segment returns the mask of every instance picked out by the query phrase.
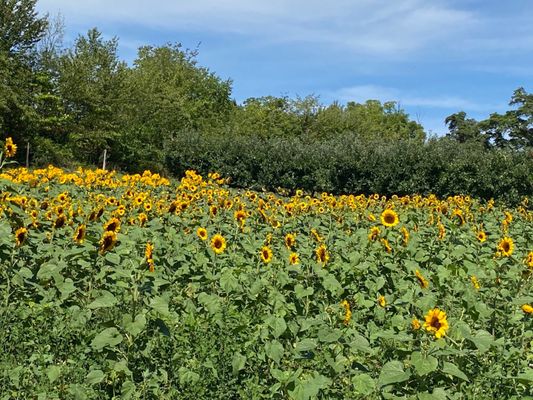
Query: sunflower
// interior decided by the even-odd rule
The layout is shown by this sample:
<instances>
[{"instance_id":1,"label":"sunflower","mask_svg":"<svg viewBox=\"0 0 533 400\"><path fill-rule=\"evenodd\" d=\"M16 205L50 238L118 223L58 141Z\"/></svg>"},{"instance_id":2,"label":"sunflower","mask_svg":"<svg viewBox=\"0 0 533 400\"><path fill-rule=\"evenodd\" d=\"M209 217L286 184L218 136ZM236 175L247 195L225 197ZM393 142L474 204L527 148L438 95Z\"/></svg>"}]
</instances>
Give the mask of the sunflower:
<instances>
[{"instance_id":1,"label":"sunflower","mask_svg":"<svg viewBox=\"0 0 533 400\"><path fill-rule=\"evenodd\" d=\"M479 242L482 243L486 241L487 237L486 233L485 232L480 230L481 231L478 231L476 236Z\"/></svg>"},{"instance_id":2,"label":"sunflower","mask_svg":"<svg viewBox=\"0 0 533 400\"><path fill-rule=\"evenodd\" d=\"M420 321L417 318L413 318L411 322L411 326L413 330L419 330L421 327Z\"/></svg>"},{"instance_id":3,"label":"sunflower","mask_svg":"<svg viewBox=\"0 0 533 400\"><path fill-rule=\"evenodd\" d=\"M145 248L145 259L148 260L153 258L153 254L154 246L149 242L147 242Z\"/></svg>"},{"instance_id":4,"label":"sunflower","mask_svg":"<svg viewBox=\"0 0 533 400\"><path fill-rule=\"evenodd\" d=\"M62 203L66 202L68 198L68 193L64 192L62 193L61 193L57 196L57 200Z\"/></svg>"},{"instance_id":5,"label":"sunflower","mask_svg":"<svg viewBox=\"0 0 533 400\"><path fill-rule=\"evenodd\" d=\"M73 239L76 243L80 244L83 243L84 239L86 235L86 226L87 225L83 224L79 226L78 226L73 237Z\"/></svg>"},{"instance_id":6,"label":"sunflower","mask_svg":"<svg viewBox=\"0 0 533 400\"><path fill-rule=\"evenodd\" d=\"M318 262L325 264L329 261L330 256L326 246L322 243L315 251L316 257Z\"/></svg>"},{"instance_id":7,"label":"sunflower","mask_svg":"<svg viewBox=\"0 0 533 400\"><path fill-rule=\"evenodd\" d=\"M428 311L428 312L425 316L425 321L423 327L429 332L433 333L437 339L445 336L446 332L449 328L447 317L445 312L437 308Z\"/></svg>"},{"instance_id":8,"label":"sunflower","mask_svg":"<svg viewBox=\"0 0 533 400\"><path fill-rule=\"evenodd\" d=\"M178 201L176 200L171 203L168 209L168 213L172 214L176 213L178 205Z\"/></svg>"},{"instance_id":9,"label":"sunflower","mask_svg":"<svg viewBox=\"0 0 533 400\"><path fill-rule=\"evenodd\" d=\"M377 227L373 227L370 229L370 233L368 235L368 240L371 241L375 241L378 237L380 233L380 229Z\"/></svg>"},{"instance_id":10,"label":"sunflower","mask_svg":"<svg viewBox=\"0 0 533 400\"><path fill-rule=\"evenodd\" d=\"M144 226L144 225L147 221L148 218L146 214L144 213L140 213L138 216L140 226Z\"/></svg>"},{"instance_id":11,"label":"sunflower","mask_svg":"<svg viewBox=\"0 0 533 400\"><path fill-rule=\"evenodd\" d=\"M507 257L511 256L514 250L514 243L512 239L508 237L504 237L499 243L498 245L498 249L501 253L502 255Z\"/></svg>"},{"instance_id":12,"label":"sunflower","mask_svg":"<svg viewBox=\"0 0 533 400\"><path fill-rule=\"evenodd\" d=\"M155 269L155 266L153 258L153 254L154 246L149 242L147 242L145 248L145 258L147 263L149 267L149 272L153 273Z\"/></svg>"},{"instance_id":13,"label":"sunflower","mask_svg":"<svg viewBox=\"0 0 533 400\"><path fill-rule=\"evenodd\" d=\"M442 240L445 238L446 234L446 230L443 224L441 223L439 223L438 226L439 232L438 237L441 241Z\"/></svg>"},{"instance_id":14,"label":"sunflower","mask_svg":"<svg viewBox=\"0 0 533 400\"><path fill-rule=\"evenodd\" d=\"M100 241L100 253L102 254L110 250L115 246L117 239L117 233L114 231L105 231Z\"/></svg>"},{"instance_id":15,"label":"sunflower","mask_svg":"<svg viewBox=\"0 0 533 400\"><path fill-rule=\"evenodd\" d=\"M388 240L384 238L382 238L381 241L387 253L392 253L392 248Z\"/></svg>"},{"instance_id":16,"label":"sunflower","mask_svg":"<svg viewBox=\"0 0 533 400\"><path fill-rule=\"evenodd\" d=\"M196 232L198 237L202 240L204 241L208 239L208 233L206 229L202 227L199 227Z\"/></svg>"},{"instance_id":17,"label":"sunflower","mask_svg":"<svg viewBox=\"0 0 533 400\"><path fill-rule=\"evenodd\" d=\"M291 265L294 265L299 264L299 255L296 253L294 252L289 255L289 261Z\"/></svg>"},{"instance_id":18,"label":"sunflower","mask_svg":"<svg viewBox=\"0 0 533 400\"><path fill-rule=\"evenodd\" d=\"M479 290L480 288L480 284L476 276L471 276L471 282L473 286L476 290Z\"/></svg>"},{"instance_id":19,"label":"sunflower","mask_svg":"<svg viewBox=\"0 0 533 400\"><path fill-rule=\"evenodd\" d=\"M5 142L4 147L4 153L6 158L10 158L15 156L17 149L17 145L13 143L13 141L11 137L8 137Z\"/></svg>"},{"instance_id":20,"label":"sunflower","mask_svg":"<svg viewBox=\"0 0 533 400\"><path fill-rule=\"evenodd\" d=\"M27 230L25 227L21 227L15 231L16 246L21 246L24 242L26 240L28 231Z\"/></svg>"},{"instance_id":21,"label":"sunflower","mask_svg":"<svg viewBox=\"0 0 533 400\"><path fill-rule=\"evenodd\" d=\"M108 222L104 224L104 231L109 231L117 233L120 231L120 227L121 223L119 219L115 217L112 217Z\"/></svg>"},{"instance_id":22,"label":"sunflower","mask_svg":"<svg viewBox=\"0 0 533 400\"><path fill-rule=\"evenodd\" d=\"M402 226L401 231L403 237L402 239L404 246L407 246L409 241L410 235L408 230L404 227L403 228Z\"/></svg>"},{"instance_id":23,"label":"sunflower","mask_svg":"<svg viewBox=\"0 0 533 400\"><path fill-rule=\"evenodd\" d=\"M273 257L273 253L270 247L264 246L263 246L260 252L260 256L262 261L265 263L269 263L272 261Z\"/></svg>"},{"instance_id":24,"label":"sunflower","mask_svg":"<svg viewBox=\"0 0 533 400\"><path fill-rule=\"evenodd\" d=\"M383 308L386 306L386 300L384 296L382 295L381 294L378 298L378 305Z\"/></svg>"},{"instance_id":25,"label":"sunflower","mask_svg":"<svg viewBox=\"0 0 533 400\"><path fill-rule=\"evenodd\" d=\"M533 314L533 306L532 306L528 304L523 304L521 308L524 313L529 314Z\"/></svg>"},{"instance_id":26,"label":"sunflower","mask_svg":"<svg viewBox=\"0 0 533 400\"><path fill-rule=\"evenodd\" d=\"M349 303L346 299L341 302L341 306L344 307L344 317L343 321L344 325L348 325L351 319L352 315L351 308Z\"/></svg>"},{"instance_id":27,"label":"sunflower","mask_svg":"<svg viewBox=\"0 0 533 400\"><path fill-rule=\"evenodd\" d=\"M218 211L218 207L216 205L212 205L211 207L210 205L210 215L214 217L217 215Z\"/></svg>"},{"instance_id":28,"label":"sunflower","mask_svg":"<svg viewBox=\"0 0 533 400\"><path fill-rule=\"evenodd\" d=\"M530 252L529 252L527 257L526 262L529 268L533 269L533 251L532 251Z\"/></svg>"},{"instance_id":29,"label":"sunflower","mask_svg":"<svg viewBox=\"0 0 533 400\"><path fill-rule=\"evenodd\" d=\"M288 233L285 237L285 244L288 249L290 249L294 247L296 243L296 238L294 234L290 233Z\"/></svg>"},{"instance_id":30,"label":"sunflower","mask_svg":"<svg viewBox=\"0 0 533 400\"><path fill-rule=\"evenodd\" d=\"M245 219L247 215L246 211L239 209L234 212L234 218L237 222L242 223Z\"/></svg>"},{"instance_id":31,"label":"sunflower","mask_svg":"<svg viewBox=\"0 0 533 400\"><path fill-rule=\"evenodd\" d=\"M219 254L223 253L226 248L226 241L222 235L218 234L215 234L211 240L211 247L213 251L217 254Z\"/></svg>"},{"instance_id":32,"label":"sunflower","mask_svg":"<svg viewBox=\"0 0 533 400\"><path fill-rule=\"evenodd\" d=\"M311 231L311 233L316 241L319 242L321 242L323 239L319 234L317 230L314 228L312 228Z\"/></svg>"},{"instance_id":33,"label":"sunflower","mask_svg":"<svg viewBox=\"0 0 533 400\"><path fill-rule=\"evenodd\" d=\"M64 226L66 222L66 217L64 214L60 214L56 219L54 223L54 228L57 229L58 229Z\"/></svg>"},{"instance_id":34,"label":"sunflower","mask_svg":"<svg viewBox=\"0 0 533 400\"><path fill-rule=\"evenodd\" d=\"M429 283L420 272L421 271L417 270L416 269L415 274L419 282L421 287L424 288L424 289L429 287Z\"/></svg>"},{"instance_id":35,"label":"sunflower","mask_svg":"<svg viewBox=\"0 0 533 400\"><path fill-rule=\"evenodd\" d=\"M399 218L397 213L393 210L389 209L385 209L387 210L384 210L380 217L381 221L382 224L387 227L392 227L396 226L399 222Z\"/></svg>"}]
</instances>

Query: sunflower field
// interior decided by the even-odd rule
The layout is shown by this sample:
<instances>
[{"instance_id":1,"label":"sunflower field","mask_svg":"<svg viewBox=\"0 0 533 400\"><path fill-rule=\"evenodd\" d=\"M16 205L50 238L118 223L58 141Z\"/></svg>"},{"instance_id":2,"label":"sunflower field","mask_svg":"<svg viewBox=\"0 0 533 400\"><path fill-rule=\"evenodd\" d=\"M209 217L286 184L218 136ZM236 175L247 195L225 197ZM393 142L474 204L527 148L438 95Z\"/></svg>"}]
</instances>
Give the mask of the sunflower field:
<instances>
[{"instance_id":1,"label":"sunflower field","mask_svg":"<svg viewBox=\"0 0 533 400\"><path fill-rule=\"evenodd\" d=\"M147 171L141 175L120 175L110 171L80 169L68 172L51 166L44 169L4 168L0 173L0 399L191 399L400 399L527 398L533 394L533 213L526 198L516 209L462 195L445 198L415 196L345 195L261 192L231 189L216 172L203 177L191 170L179 181L171 181Z\"/></svg>"}]
</instances>

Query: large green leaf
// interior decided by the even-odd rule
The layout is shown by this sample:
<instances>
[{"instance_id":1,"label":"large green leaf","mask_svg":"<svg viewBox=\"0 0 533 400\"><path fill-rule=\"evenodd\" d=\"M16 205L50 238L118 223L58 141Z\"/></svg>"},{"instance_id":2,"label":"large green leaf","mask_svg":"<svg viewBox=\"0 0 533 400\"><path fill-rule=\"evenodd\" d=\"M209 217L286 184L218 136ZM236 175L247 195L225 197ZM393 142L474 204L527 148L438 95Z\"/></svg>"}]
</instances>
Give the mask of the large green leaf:
<instances>
[{"instance_id":1,"label":"large green leaf","mask_svg":"<svg viewBox=\"0 0 533 400\"><path fill-rule=\"evenodd\" d=\"M99 297L92 301L87 307L91 309L110 307L114 306L117 302L117 300L113 294L108 291L104 290L102 290Z\"/></svg>"},{"instance_id":2,"label":"large green leaf","mask_svg":"<svg viewBox=\"0 0 533 400\"><path fill-rule=\"evenodd\" d=\"M419 352L413 352L411 355L411 362L419 376L423 376L436 370L438 366L438 360L434 357L430 355L425 355Z\"/></svg>"},{"instance_id":3,"label":"large green leaf","mask_svg":"<svg viewBox=\"0 0 533 400\"><path fill-rule=\"evenodd\" d=\"M382 386L388 385L390 384L404 382L410 378L410 373L405 371L404 372L403 364L399 361L390 361L383 365L378 380L379 385Z\"/></svg>"},{"instance_id":4,"label":"large green leaf","mask_svg":"<svg viewBox=\"0 0 533 400\"><path fill-rule=\"evenodd\" d=\"M123 337L116 328L112 327L104 330L95 336L95 337L91 343L91 347L96 350L101 350L105 347L113 347L117 345L123 341Z\"/></svg>"},{"instance_id":5,"label":"large green leaf","mask_svg":"<svg viewBox=\"0 0 533 400\"><path fill-rule=\"evenodd\" d=\"M456 365L448 362L444 362L443 365L442 372L446 374L448 374L466 381L469 381L468 377L464 374L464 372L459 369Z\"/></svg>"}]
</instances>

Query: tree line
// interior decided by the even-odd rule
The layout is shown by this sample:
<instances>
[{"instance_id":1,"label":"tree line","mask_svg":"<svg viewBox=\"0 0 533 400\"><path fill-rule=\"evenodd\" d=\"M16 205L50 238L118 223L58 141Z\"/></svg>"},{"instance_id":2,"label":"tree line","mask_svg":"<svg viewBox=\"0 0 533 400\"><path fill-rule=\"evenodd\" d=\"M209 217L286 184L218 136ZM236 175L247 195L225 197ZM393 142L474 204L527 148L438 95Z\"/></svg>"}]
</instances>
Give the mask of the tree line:
<instances>
[{"instance_id":1,"label":"tree line","mask_svg":"<svg viewBox=\"0 0 533 400\"><path fill-rule=\"evenodd\" d=\"M394 102L375 101L322 104L316 96L290 98L268 96L248 99L239 105L232 98L232 81L223 79L197 63L198 49L184 49L180 43L140 47L131 66L119 58L117 38L106 40L96 28L78 36L71 47L65 47L62 42L63 24L62 19L38 14L35 8L37 0L0 0L0 132L4 137L11 136L21 146L30 143L32 165L100 165L104 149L109 154L108 165L129 172L138 172L147 169L178 176L188 167L205 172L216 169L229 174L237 185L269 188L298 185L314 191L382 190L385 194L392 191L435 192L442 195L471 189L475 184L465 186L441 183L442 191L428 178L422 179L414 166L425 164L437 176L449 168L449 163L437 166L435 151L480 155L479 162L495 157L514 161L502 173L523 178L519 173L512 175L517 163L529 168L533 143L533 95L522 88L515 90L510 102L511 109L503 114L493 113L487 120L477 121L460 112L446 117L449 133L442 138L429 137L421 126ZM389 186L371 184L368 166L373 164L380 160L373 168L392 172L389 178L398 180ZM516 196L531 194L531 176L526 174L526 187L517 190ZM413 176L406 173L402 160L410 159ZM496 191L483 189L484 196L506 196ZM480 180L465 169L465 179ZM477 169L467 157L464 161L472 171ZM19 162L23 162L24 154L19 152ZM376 160L367 159L372 153Z\"/></svg>"}]
</instances>

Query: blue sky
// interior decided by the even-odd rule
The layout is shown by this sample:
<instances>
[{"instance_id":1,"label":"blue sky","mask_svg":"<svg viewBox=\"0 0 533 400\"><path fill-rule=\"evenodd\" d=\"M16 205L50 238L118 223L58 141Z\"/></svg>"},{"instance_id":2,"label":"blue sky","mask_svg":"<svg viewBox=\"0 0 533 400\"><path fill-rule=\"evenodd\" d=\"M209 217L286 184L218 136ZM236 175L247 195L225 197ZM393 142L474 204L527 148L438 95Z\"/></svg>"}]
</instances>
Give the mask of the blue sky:
<instances>
[{"instance_id":1,"label":"blue sky","mask_svg":"<svg viewBox=\"0 0 533 400\"><path fill-rule=\"evenodd\" d=\"M222 78L233 80L233 97L239 102L249 97L318 95L324 105L336 100L364 102L369 99L398 101L402 108L434 134L445 134L444 117L462 110L475 119L483 119L493 112L504 112L515 89L521 86L529 92L533 92L533 0L511 0L507 2L491 0L325 0L197 0L191 1L153 0L149 1L131 0L38 0L37 9L53 16L61 12L65 22L65 45L72 44L76 36L95 26L108 38L118 36L120 57L129 62L134 60L138 46L180 42L186 48L195 48L200 42L198 62Z\"/></svg>"}]
</instances>

